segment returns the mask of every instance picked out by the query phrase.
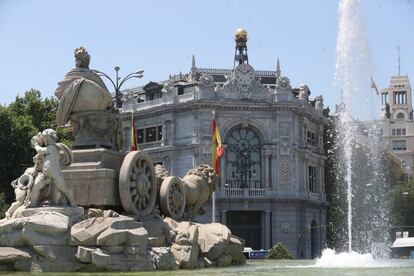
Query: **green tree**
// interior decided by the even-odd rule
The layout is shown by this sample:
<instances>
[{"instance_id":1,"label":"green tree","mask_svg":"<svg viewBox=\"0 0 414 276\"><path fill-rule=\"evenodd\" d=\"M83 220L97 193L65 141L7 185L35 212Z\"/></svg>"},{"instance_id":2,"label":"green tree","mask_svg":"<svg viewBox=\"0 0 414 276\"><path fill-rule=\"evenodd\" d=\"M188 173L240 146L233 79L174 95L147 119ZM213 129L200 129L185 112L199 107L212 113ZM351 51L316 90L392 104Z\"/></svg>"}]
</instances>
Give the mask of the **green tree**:
<instances>
[{"instance_id":1,"label":"green tree","mask_svg":"<svg viewBox=\"0 0 414 276\"><path fill-rule=\"evenodd\" d=\"M4 218L5 216L5 212L6 212L9 205L5 202L4 194L2 193L0 193L0 219Z\"/></svg>"},{"instance_id":2,"label":"green tree","mask_svg":"<svg viewBox=\"0 0 414 276\"><path fill-rule=\"evenodd\" d=\"M23 173L26 168L33 166L32 158L36 152L31 148L30 141L35 134L47 128L52 128L57 130L60 141L70 145L71 136L62 129L58 128L55 120L56 116L56 111L58 104L58 99L52 98L41 99L41 93L37 90L31 89L25 93L23 97L17 96L14 102L7 106L0 106L0 193L3 193L7 203L11 203L14 199L14 193L9 184Z\"/></svg>"},{"instance_id":3,"label":"green tree","mask_svg":"<svg viewBox=\"0 0 414 276\"><path fill-rule=\"evenodd\" d=\"M391 193L390 198L391 220L392 226L414 226L414 181L413 180L395 185Z\"/></svg>"}]
</instances>

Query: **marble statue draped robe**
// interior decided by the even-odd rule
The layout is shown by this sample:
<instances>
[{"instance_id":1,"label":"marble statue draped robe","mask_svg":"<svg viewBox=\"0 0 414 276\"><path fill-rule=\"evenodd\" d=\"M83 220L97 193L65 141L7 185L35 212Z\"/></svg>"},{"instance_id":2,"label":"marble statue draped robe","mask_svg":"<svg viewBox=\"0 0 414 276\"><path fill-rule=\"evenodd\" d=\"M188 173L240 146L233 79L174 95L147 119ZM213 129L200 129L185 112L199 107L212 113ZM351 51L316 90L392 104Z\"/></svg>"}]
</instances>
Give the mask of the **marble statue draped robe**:
<instances>
[{"instance_id":1,"label":"marble statue draped robe","mask_svg":"<svg viewBox=\"0 0 414 276\"><path fill-rule=\"evenodd\" d=\"M68 72L62 81L58 82L55 92L55 96L60 100L56 116L56 118L58 125L65 125L69 120L70 114L73 112L95 110L105 110L112 106L112 98L101 78L96 74L87 68L75 68Z\"/></svg>"}]
</instances>

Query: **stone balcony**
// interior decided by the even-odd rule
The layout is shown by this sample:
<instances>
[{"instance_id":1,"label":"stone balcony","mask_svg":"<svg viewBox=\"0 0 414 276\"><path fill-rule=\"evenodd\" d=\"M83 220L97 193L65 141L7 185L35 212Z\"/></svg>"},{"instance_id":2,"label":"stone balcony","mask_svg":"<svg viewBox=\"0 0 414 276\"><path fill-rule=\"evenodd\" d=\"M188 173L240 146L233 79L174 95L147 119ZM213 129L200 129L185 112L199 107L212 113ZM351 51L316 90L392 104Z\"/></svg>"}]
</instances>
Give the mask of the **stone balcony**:
<instances>
[{"instance_id":1,"label":"stone balcony","mask_svg":"<svg viewBox=\"0 0 414 276\"><path fill-rule=\"evenodd\" d=\"M277 199L299 199L315 201L320 202L326 202L326 193L318 193L306 192L302 193L289 191L290 192L282 191L278 191L273 189L257 188L229 188L219 187L216 191L216 198L219 199L268 199L272 198Z\"/></svg>"}]
</instances>

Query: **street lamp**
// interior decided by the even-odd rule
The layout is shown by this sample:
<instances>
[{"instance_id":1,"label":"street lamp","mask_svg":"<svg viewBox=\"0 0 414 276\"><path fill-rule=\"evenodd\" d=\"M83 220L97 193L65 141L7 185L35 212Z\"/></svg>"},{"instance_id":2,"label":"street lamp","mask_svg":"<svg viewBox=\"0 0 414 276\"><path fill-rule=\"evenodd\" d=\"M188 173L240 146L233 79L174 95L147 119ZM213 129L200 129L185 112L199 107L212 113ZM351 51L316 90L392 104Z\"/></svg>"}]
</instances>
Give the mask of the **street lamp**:
<instances>
[{"instance_id":1,"label":"street lamp","mask_svg":"<svg viewBox=\"0 0 414 276\"><path fill-rule=\"evenodd\" d=\"M331 221L329 224L312 226L311 224L307 226L306 227L299 235L297 242L297 254L298 258L304 257L302 256L303 252L301 249L300 243L302 238L305 233L309 231L309 233L312 229L325 228L325 229L329 227L333 230L333 224Z\"/></svg>"},{"instance_id":2,"label":"street lamp","mask_svg":"<svg viewBox=\"0 0 414 276\"><path fill-rule=\"evenodd\" d=\"M121 94L120 90L123 84L128 80L132 78L142 78L143 76L144 70L141 70L133 72L121 79L119 76L119 72L120 68L119 66L115 66L114 69L116 73L115 83L107 74L106 74L98 70L92 70L93 72L102 77L106 77L112 84L115 91L115 104L117 108L121 108Z\"/></svg>"},{"instance_id":3,"label":"street lamp","mask_svg":"<svg viewBox=\"0 0 414 276\"><path fill-rule=\"evenodd\" d=\"M228 203L227 220L227 224L230 229L230 186L227 182L225 185L224 183L225 188L227 191L227 197L228 195L227 199Z\"/></svg>"}]
</instances>

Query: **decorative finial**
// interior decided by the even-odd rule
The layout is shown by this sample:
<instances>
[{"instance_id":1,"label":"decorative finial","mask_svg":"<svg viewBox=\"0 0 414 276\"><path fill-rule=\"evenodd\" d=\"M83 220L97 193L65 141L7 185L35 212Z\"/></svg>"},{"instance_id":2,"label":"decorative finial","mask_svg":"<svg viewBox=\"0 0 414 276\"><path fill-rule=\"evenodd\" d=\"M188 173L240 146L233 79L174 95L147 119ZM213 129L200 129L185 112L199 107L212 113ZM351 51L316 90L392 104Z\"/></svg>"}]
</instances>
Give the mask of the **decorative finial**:
<instances>
[{"instance_id":1,"label":"decorative finial","mask_svg":"<svg viewBox=\"0 0 414 276\"><path fill-rule=\"evenodd\" d=\"M276 73L276 77L277 79L281 77L281 73L280 66L279 57L277 60Z\"/></svg>"},{"instance_id":2,"label":"decorative finial","mask_svg":"<svg viewBox=\"0 0 414 276\"><path fill-rule=\"evenodd\" d=\"M192 64L190 72L189 80L192 82L196 82L197 80L197 71L195 59L195 55L193 53L192 58Z\"/></svg>"},{"instance_id":3,"label":"decorative finial","mask_svg":"<svg viewBox=\"0 0 414 276\"><path fill-rule=\"evenodd\" d=\"M246 42L247 40L247 31L245 29L241 28L240 28L236 30L235 34L235 38L236 42L240 41L241 42Z\"/></svg>"}]
</instances>

